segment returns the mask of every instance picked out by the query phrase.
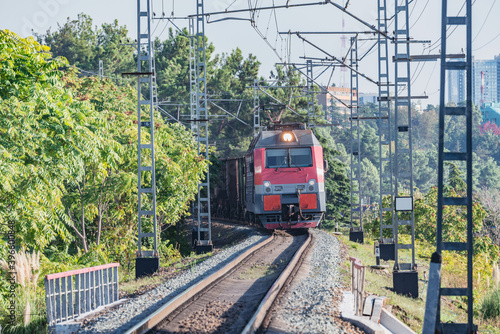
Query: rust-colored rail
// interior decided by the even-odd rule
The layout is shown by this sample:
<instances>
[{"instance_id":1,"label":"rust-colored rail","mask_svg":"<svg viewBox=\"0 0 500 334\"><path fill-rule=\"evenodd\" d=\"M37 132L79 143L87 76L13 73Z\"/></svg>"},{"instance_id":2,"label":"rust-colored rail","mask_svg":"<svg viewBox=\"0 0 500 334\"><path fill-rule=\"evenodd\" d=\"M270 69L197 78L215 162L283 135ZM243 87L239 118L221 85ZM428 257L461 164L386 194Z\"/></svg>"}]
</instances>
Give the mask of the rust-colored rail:
<instances>
[{"instance_id":1,"label":"rust-colored rail","mask_svg":"<svg viewBox=\"0 0 500 334\"><path fill-rule=\"evenodd\" d=\"M264 321L273 304L276 299L291 275L299 264L302 257L310 245L312 240L312 234L309 233L308 237L302 246L297 251L285 269L274 283L265 296L250 321L241 333L244 334L248 334L255 333L260 327Z\"/></svg>"},{"instance_id":2,"label":"rust-colored rail","mask_svg":"<svg viewBox=\"0 0 500 334\"><path fill-rule=\"evenodd\" d=\"M152 329L164 319L183 304L212 284L236 267L246 258L258 250L271 242L275 238L273 236L252 247L232 261L223 268L202 281L191 287L161 307L155 312L137 324L126 332L126 334L142 334Z\"/></svg>"}]
</instances>

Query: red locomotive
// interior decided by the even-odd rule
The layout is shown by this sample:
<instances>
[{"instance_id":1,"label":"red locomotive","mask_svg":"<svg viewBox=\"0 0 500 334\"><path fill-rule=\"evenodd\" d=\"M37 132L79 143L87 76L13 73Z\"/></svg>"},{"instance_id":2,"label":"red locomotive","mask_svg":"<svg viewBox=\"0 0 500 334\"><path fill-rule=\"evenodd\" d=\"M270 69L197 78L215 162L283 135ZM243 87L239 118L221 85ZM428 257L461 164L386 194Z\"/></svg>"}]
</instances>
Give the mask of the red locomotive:
<instances>
[{"instance_id":1,"label":"red locomotive","mask_svg":"<svg viewBox=\"0 0 500 334\"><path fill-rule=\"evenodd\" d=\"M326 210L324 176L327 167L323 159L323 151L319 142L311 130L305 128L304 124L274 124L259 134L252 142L244 159L231 159L225 160L223 186L219 188L215 201L218 205L215 212L226 212L225 216L238 217L244 215L247 219L262 223L266 229L286 229L309 228L319 226Z\"/></svg>"}]
</instances>

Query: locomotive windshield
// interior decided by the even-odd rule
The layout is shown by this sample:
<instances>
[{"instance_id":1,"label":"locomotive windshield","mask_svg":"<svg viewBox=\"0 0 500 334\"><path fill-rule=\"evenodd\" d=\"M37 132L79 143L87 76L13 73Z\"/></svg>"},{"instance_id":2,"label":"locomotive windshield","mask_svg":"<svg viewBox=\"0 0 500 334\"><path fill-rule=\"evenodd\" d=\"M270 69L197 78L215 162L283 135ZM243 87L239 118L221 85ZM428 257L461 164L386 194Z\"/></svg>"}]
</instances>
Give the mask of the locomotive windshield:
<instances>
[{"instance_id":1,"label":"locomotive windshield","mask_svg":"<svg viewBox=\"0 0 500 334\"><path fill-rule=\"evenodd\" d=\"M268 168L272 168L287 167L288 163L288 150L286 149L266 149L266 167Z\"/></svg>"},{"instance_id":2,"label":"locomotive windshield","mask_svg":"<svg viewBox=\"0 0 500 334\"><path fill-rule=\"evenodd\" d=\"M304 167L308 167L312 166L312 154L310 148L291 148L289 149L266 149L266 168L283 168Z\"/></svg>"},{"instance_id":3,"label":"locomotive windshield","mask_svg":"<svg viewBox=\"0 0 500 334\"><path fill-rule=\"evenodd\" d=\"M309 148L291 148L289 152L290 160L290 167L307 167L312 166L312 158L311 149Z\"/></svg>"}]
</instances>

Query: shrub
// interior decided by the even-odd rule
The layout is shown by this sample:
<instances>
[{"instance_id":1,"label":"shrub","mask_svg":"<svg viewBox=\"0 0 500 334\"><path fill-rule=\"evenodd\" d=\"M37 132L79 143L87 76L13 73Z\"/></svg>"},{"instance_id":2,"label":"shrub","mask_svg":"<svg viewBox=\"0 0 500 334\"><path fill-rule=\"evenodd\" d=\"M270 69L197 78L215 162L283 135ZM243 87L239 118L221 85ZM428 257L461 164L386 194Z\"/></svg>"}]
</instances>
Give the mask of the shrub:
<instances>
[{"instance_id":1,"label":"shrub","mask_svg":"<svg viewBox=\"0 0 500 334\"><path fill-rule=\"evenodd\" d=\"M482 316L485 320L500 317L500 289L497 288L497 289L493 291L485 297L481 306L481 312Z\"/></svg>"}]
</instances>

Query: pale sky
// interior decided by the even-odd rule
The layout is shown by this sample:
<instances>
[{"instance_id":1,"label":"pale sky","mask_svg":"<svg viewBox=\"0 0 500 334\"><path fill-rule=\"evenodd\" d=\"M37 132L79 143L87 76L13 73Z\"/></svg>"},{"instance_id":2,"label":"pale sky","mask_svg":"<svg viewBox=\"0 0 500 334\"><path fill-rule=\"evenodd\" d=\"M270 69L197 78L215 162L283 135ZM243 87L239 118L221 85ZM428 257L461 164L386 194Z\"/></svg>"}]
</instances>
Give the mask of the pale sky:
<instances>
[{"instance_id":1,"label":"pale sky","mask_svg":"<svg viewBox=\"0 0 500 334\"><path fill-rule=\"evenodd\" d=\"M283 60L303 63L301 56L324 58L325 54L300 40L296 36L278 35L277 31L362 31L370 30L332 5L331 4L314 6L263 11L255 16L256 28L252 27L249 20L230 20L206 24L206 35L215 46L217 53L229 52L238 46L246 56L251 52L262 62L261 75L267 76L275 63ZM136 39L137 2L129 0L87 0L83 1L69 0L23 0L13 1L1 0L0 29L9 29L24 37L30 35L32 30L42 34L48 29L55 30L69 18L74 19L82 12L91 16L97 25L117 19L120 24L127 26L131 38ZM491 59L500 53L500 1L492 0L476 0L473 7L473 55L478 59ZM416 40L430 40L432 47L427 44L412 44L411 54L438 54L440 50L439 39L441 32L441 0L414 0L410 5L411 36ZM428 95L430 99L421 101L422 105L439 103L439 61L422 63L412 63L413 78L412 95ZM260 7L285 4L316 3L320 0L205 0L205 12L209 12L247 8L249 2ZM196 13L196 0L153 0L153 9L159 18L164 11L167 17L173 12L177 18ZM348 10L371 25L376 25L377 13L377 0L351 0ZM303 35L309 40L333 56L340 58L344 56L340 35ZM377 52L376 47L360 61L360 71L377 81ZM454 40L448 43L455 49L448 49L448 53L461 53L465 32L462 27L452 33ZM154 36L167 37L168 28L174 25L165 20L155 20L153 24ZM349 73L336 69L330 81L339 86L344 82L349 86ZM360 78L360 92L377 92L377 86ZM464 2L459 0L450 0L449 16L455 16ZM359 41L359 58L368 52L374 41ZM247 12L239 15L211 16L210 21L220 18L250 18ZM328 70L317 80L325 85L329 82L332 71ZM394 1L388 0L389 18L394 14ZM188 23L184 20L174 20L176 26L183 27ZM391 63L390 71L393 78L394 69ZM337 0L337 4L343 4L344 0ZM323 70L318 68L314 71L318 73ZM345 44L349 45L349 34ZM267 43L259 34L267 38ZM394 27L392 22L390 30Z\"/></svg>"}]
</instances>

